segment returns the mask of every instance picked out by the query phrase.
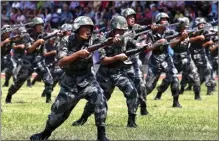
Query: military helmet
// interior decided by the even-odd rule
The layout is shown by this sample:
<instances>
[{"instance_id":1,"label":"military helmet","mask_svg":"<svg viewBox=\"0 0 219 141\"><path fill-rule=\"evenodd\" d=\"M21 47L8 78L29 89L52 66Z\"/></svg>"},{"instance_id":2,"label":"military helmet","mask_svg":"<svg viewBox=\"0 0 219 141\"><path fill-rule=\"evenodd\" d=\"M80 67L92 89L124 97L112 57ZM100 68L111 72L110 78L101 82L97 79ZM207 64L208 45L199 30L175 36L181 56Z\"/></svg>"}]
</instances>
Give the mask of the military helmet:
<instances>
[{"instance_id":1,"label":"military helmet","mask_svg":"<svg viewBox=\"0 0 219 141\"><path fill-rule=\"evenodd\" d=\"M126 18L131 15L136 15L136 12L131 8L128 8L124 9L121 13L121 15L125 17Z\"/></svg>"},{"instance_id":2,"label":"military helmet","mask_svg":"<svg viewBox=\"0 0 219 141\"><path fill-rule=\"evenodd\" d=\"M186 17L181 17L183 18L178 18L178 23L179 23L178 27L184 27L188 28L190 23L189 19Z\"/></svg>"},{"instance_id":3,"label":"military helmet","mask_svg":"<svg viewBox=\"0 0 219 141\"><path fill-rule=\"evenodd\" d=\"M25 27L23 26L19 28L18 29L19 33L27 33L27 31Z\"/></svg>"},{"instance_id":4,"label":"military helmet","mask_svg":"<svg viewBox=\"0 0 219 141\"><path fill-rule=\"evenodd\" d=\"M8 33L6 32L11 32L12 30L11 26L9 25L4 25L1 29L1 34Z\"/></svg>"},{"instance_id":5,"label":"military helmet","mask_svg":"<svg viewBox=\"0 0 219 141\"><path fill-rule=\"evenodd\" d=\"M34 26L40 24L44 24L44 22L42 18L40 17L36 17L32 19L32 20Z\"/></svg>"},{"instance_id":6,"label":"military helmet","mask_svg":"<svg viewBox=\"0 0 219 141\"><path fill-rule=\"evenodd\" d=\"M201 17L197 17L195 20L195 26L198 26L200 24L206 24L206 23L205 19Z\"/></svg>"},{"instance_id":7,"label":"military helmet","mask_svg":"<svg viewBox=\"0 0 219 141\"><path fill-rule=\"evenodd\" d=\"M72 25L70 24L64 24L61 26L61 30L64 32L67 31L71 31L72 29Z\"/></svg>"},{"instance_id":8,"label":"military helmet","mask_svg":"<svg viewBox=\"0 0 219 141\"><path fill-rule=\"evenodd\" d=\"M158 13L155 18L155 22L158 23L160 22L161 18L168 18L169 20L169 17L166 13L162 12L160 13Z\"/></svg>"},{"instance_id":9,"label":"military helmet","mask_svg":"<svg viewBox=\"0 0 219 141\"><path fill-rule=\"evenodd\" d=\"M112 18L110 22L111 30L118 29L127 30L128 28L127 20L122 16L116 16Z\"/></svg>"},{"instance_id":10,"label":"military helmet","mask_svg":"<svg viewBox=\"0 0 219 141\"><path fill-rule=\"evenodd\" d=\"M76 18L73 23L73 31L77 31L81 26L85 25L89 25L93 27L94 27L94 24L91 18L86 16L80 16Z\"/></svg>"}]
</instances>

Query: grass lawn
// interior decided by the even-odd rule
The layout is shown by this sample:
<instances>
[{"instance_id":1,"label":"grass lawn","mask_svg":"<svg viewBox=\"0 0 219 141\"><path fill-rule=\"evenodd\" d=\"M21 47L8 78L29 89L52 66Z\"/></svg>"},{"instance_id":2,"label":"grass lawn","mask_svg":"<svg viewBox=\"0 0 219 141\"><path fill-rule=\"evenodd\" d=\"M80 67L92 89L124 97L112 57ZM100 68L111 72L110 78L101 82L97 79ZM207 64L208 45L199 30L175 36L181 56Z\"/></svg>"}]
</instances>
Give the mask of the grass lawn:
<instances>
[{"instance_id":1,"label":"grass lawn","mask_svg":"<svg viewBox=\"0 0 219 141\"><path fill-rule=\"evenodd\" d=\"M119 89L116 88L108 104L109 109L106 124L107 137L112 140L218 140L218 89L213 95L209 96L206 95L206 88L203 84L201 93L202 101L195 101L193 91L187 91L182 95L180 95L180 102L183 108L172 108L172 98L170 90L166 91L161 100L157 101L153 100L157 91L156 89L147 97L148 101L148 110L151 114L148 116L141 116L139 110L138 111L137 120L138 128L134 129L127 128L127 109L125 99L123 95ZM2 89L2 107L1 120L2 126L1 130L2 140L28 140L32 134L42 131L44 128L52 103L48 104L45 103L45 98L41 98L41 92L43 91L44 87L43 83L36 83L34 87L30 88L26 87L26 83L13 97L12 104L5 104L5 99L8 89L4 87ZM87 123L84 126L76 127L71 126L72 122L78 119L81 116L86 100L81 100L72 112L68 119L58 128L53 133L49 140L96 140L96 129L93 115L89 118ZM52 98L53 102L59 91L59 85L53 90Z\"/></svg>"}]
</instances>

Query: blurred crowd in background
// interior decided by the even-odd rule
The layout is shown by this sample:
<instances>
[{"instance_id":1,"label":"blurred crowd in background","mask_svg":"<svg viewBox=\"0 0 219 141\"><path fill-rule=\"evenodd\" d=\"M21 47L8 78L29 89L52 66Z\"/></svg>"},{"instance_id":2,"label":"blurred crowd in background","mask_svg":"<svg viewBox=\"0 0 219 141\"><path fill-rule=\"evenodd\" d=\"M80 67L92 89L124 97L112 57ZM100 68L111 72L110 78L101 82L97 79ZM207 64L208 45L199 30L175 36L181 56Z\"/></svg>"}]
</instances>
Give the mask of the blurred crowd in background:
<instances>
[{"instance_id":1,"label":"blurred crowd in background","mask_svg":"<svg viewBox=\"0 0 219 141\"><path fill-rule=\"evenodd\" d=\"M171 23L174 23L180 17L185 16L189 18L191 22L197 17L205 17L206 21L217 20L218 16L218 1L160 1L98 1L66 1L68 2L60 1L9 1L1 1L1 27L5 24L17 24L21 22L24 23L30 22L32 18L37 17L42 17L45 22L45 30L49 31L53 28L58 28L64 23L72 23L75 18L83 15L88 16L92 18L97 28L101 28L106 27L106 31L109 27L109 23L112 17L120 14L122 10L128 7L133 8L136 12L136 19L138 24L144 25L151 24L155 19L156 14L160 12L165 12L169 15Z\"/></svg>"}]
</instances>

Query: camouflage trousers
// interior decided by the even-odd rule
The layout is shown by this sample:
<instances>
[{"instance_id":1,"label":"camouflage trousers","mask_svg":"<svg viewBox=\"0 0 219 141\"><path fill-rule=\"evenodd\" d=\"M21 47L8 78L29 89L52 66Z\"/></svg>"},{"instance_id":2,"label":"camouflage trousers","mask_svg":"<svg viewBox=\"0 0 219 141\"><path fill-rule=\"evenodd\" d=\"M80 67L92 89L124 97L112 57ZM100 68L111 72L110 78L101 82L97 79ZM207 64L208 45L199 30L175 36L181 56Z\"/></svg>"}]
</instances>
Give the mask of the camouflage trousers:
<instances>
[{"instance_id":1,"label":"camouflage trousers","mask_svg":"<svg viewBox=\"0 0 219 141\"><path fill-rule=\"evenodd\" d=\"M31 75L34 71L42 78L43 78L43 82L45 83L45 87L44 91L46 91L46 93L51 95L51 94L53 90L53 86L52 88L53 83L53 79L51 74L48 68L41 62L36 63L32 63L27 60L24 59L20 70L19 71L18 76L17 74L17 79L15 80L13 85L11 85L8 91L8 94L11 95L15 94L21 87L24 83Z\"/></svg>"},{"instance_id":2,"label":"camouflage trousers","mask_svg":"<svg viewBox=\"0 0 219 141\"><path fill-rule=\"evenodd\" d=\"M212 65L211 65L209 60L208 59L206 55L202 54L196 54L192 56L199 55L202 57L200 58L194 58L194 62L198 70L199 78L200 78L200 82L201 84L205 82L205 85L208 87L214 87L216 84L214 79L213 78L213 72L212 74L213 70Z\"/></svg>"},{"instance_id":3,"label":"camouflage trousers","mask_svg":"<svg viewBox=\"0 0 219 141\"><path fill-rule=\"evenodd\" d=\"M49 116L47 123L49 127L53 129L53 130L61 125L69 116L71 112L77 104L79 100L83 98L86 99L91 106L93 111L94 108L95 120L95 122L97 126L105 126L105 122L107 114L107 105L106 100L103 94L103 91L96 80L93 74L89 73L89 74L82 76L77 76L73 75L71 76L64 74L64 75L61 81L61 89L56 99L51 108L51 113Z\"/></svg>"},{"instance_id":4,"label":"camouflage trousers","mask_svg":"<svg viewBox=\"0 0 219 141\"><path fill-rule=\"evenodd\" d=\"M133 58L133 67L127 67L127 71L126 69L127 74L132 81L134 82L135 86L136 90L137 88L138 96L139 104L143 104L146 105L146 84L143 78L142 62L141 61L139 58Z\"/></svg>"},{"instance_id":5,"label":"camouflage trousers","mask_svg":"<svg viewBox=\"0 0 219 141\"><path fill-rule=\"evenodd\" d=\"M152 55L150 59L152 60L151 62L150 60L148 74L146 78L146 88L147 94L150 94L156 86L157 83L162 72L166 73L166 78L164 79L163 80L160 86L157 88L158 92L162 93L166 91L170 84L171 86L172 97L173 95L174 97L179 95L179 81L177 75L178 72L175 67L171 56L167 55L169 56L166 56L165 60L157 62L152 62L153 60L153 56Z\"/></svg>"},{"instance_id":6,"label":"camouflage trousers","mask_svg":"<svg viewBox=\"0 0 219 141\"><path fill-rule=\"evenodd\" d=\"M185 87L187 82L191 83L194 87L194 92L200 92L200 79L198 73L198 71L192 59L186 58L180 58L180 60L176 63L174 63L176 67L179 72L182 71L182 79L180 83L182 87Z\"/></svg>"},{"instance_id":7,"label":"camouflage trousers","mask_svg":"<svg viewBox=\"0 0 219 141\"><path fill-rule=\"evenodd\" d=\"M214 56L216 57L212 57L212 63L213 71L215 71L218 76L218 56Z\"/></svg>"}]
</instances>

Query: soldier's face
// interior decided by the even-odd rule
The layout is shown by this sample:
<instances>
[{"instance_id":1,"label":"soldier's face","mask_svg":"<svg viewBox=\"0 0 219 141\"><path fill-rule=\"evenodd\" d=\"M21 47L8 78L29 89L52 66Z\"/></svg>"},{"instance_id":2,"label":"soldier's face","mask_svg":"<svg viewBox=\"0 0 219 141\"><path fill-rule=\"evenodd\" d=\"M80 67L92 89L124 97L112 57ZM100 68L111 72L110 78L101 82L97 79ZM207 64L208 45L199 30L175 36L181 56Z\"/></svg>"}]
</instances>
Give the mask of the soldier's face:
<instances>
[{"instance_id":1,"label":"soldier's face","mask_svg":"<svg viewBox=\"0 0 219 141\"><path fill-rule=\"evenodd\" d=\"M135 16L133 15L129 15L127 18L127 22L129 26L133 26L135 23Z\"/></svg>"},{"instance_id":2,"label":"soldier's face","mask_svg":"<svg viewBox=\"0 0 219 141\"><path fill-rule=\"evenodd\" d=\"M122 35L124 34L125 30L117 29L115 31L114 29L114 34L117 35L117 34Z\"/></svg>"},{"instance_id":3,"label":"soldier's face","mask_svg":"<svg viewBox=\"0 0 219 141\"><path fill-rule=\"evenodd\" d=\"M42 24L38 24L38 26L37 24L35 28L37 33L41 33L43 30L43 25Z\"/></svg>"},{"instance_id":4,"label":"soldier's face","mask_svg":"<svg viewBox=\"0 0 219 141\"><path fill-rule=\"evenodd\" d=\"M161 18L160 23L161 24L168 24L168 19L166 18Z\"/></svg>"},{"instance_id":5,"label":"soldier's face","mask_svg":"<svg viewBox=\"0 0 219 141\"><path fill-rule=\"evenodd\" d=\"M83 26L81 26L79 30L79 34L80 38L85 39L85 40L89 39L92 33L92 27L87 25Z\"/></svg>"},{"instance_id":6,"label":"soldier's face","mask_svg":"<svg viewBox=\"0 0 219 141\"><path fill-rule=\"evenodd\" d=\"M199 30L200 29L204 28L204 24L202 23L198 25Z\"/></svg>"}]
</instances>

